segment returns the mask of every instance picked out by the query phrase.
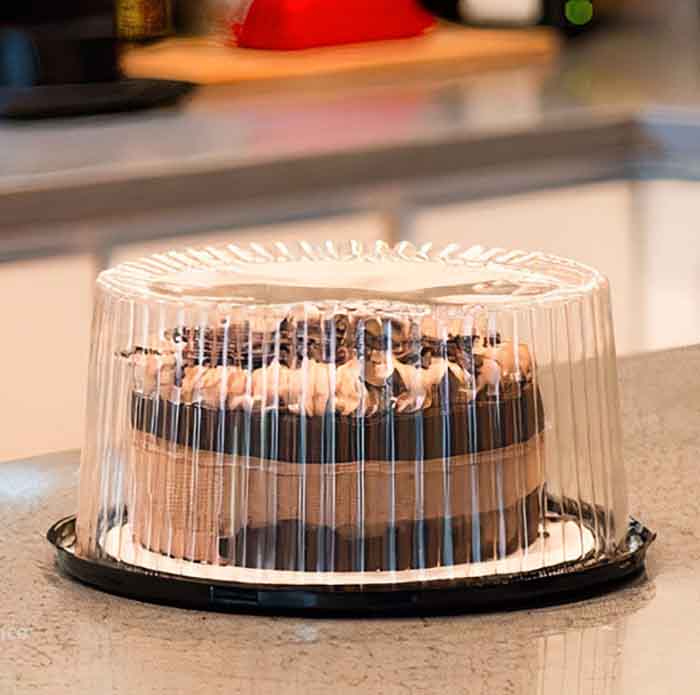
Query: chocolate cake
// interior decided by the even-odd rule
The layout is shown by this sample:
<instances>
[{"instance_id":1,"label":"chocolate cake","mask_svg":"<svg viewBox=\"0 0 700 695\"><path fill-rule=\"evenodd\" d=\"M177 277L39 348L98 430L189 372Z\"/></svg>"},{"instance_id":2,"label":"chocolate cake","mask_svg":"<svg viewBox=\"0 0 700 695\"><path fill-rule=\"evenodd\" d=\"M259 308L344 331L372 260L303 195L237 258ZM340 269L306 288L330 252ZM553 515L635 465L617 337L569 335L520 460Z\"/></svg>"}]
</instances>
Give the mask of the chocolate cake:
<instances>
[{"instance_id":1,"label":"chocolate cake","mask_svg":"<svg viewBox=\"0 0 700 695\"><path fill-rule=\"evenodd\" d=\"M420 319L348 311L330 316L305 312L259 326L227 316L205 326L182 326L168 330L156 340L123 354L131 376L130 525L137 543L151 551L187 560L249 568L322 572L393 571L454 565L502 558L534 542L542 516L544 415L528 348L483 327L466 331Z\"/></svg>"}]
</instances>

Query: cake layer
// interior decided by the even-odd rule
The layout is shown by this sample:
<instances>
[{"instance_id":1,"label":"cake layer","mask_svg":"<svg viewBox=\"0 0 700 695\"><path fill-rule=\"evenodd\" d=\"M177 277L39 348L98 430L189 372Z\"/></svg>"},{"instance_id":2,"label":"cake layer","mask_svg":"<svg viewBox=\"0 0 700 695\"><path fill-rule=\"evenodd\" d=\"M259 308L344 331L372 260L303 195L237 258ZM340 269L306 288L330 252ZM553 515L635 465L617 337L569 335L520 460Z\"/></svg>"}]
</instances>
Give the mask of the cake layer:
<instances>
[{"instance_id":1,"label":"cake layer","mask_svg":"<svg viewBox=\"0 0 700 695\"><path fill-rule=\"evenodd\" d=\"M524 382L510 397L500 397L481 391L474 401L453 403L447 408L436 406L410 413L382 412L369 417L339 415L330 411L324 416L304 416L284 410L268 409L261 411L214 409L200 403L182 404L132 393L132 425L138 430L169 442L198 450L288 462L307 463L340 463L361 460L391 461L396 460L427 460L488 451L527 441L545 427L541 396L531 382Z\"/></svg>"},{"instance_id":2,"label":"cake layer","mask_svg":"<svg viewBox=\"0 0 700 695\"><path fill-rule=\"evenodd\" d=\"M289 463L203 451L180 445L134 430L130 488L133 492L130 515L137 541L152 550L177 557L209 562L231 562L245 566L293 569L315 569L301 566L315 556L314 565L340 571L356 568L338 564L341 557L355 557L359 546L367 553L379 543L379 557L392 558L391 548L401 542L404 568L411 566L413 555L406 550L407 537L420 556L421 538L425 562L441 564L448 556L459 562L492 549L490 557L503 556L519 545L531 543L540 517L538 498L544 479L544 435L493 451L428 460L358 461L327 465ZM296 559L293 568L285 565L290 554ZM397 569L390 563L372 569Z\"/></svg>"},{"instance_id":3,"label":"cake layer","mask_svg":"<svg viewBox=\"0 0 700 695\"><path fill-rule=\"evenodd\" d=\"M447 517L417 521L404 521L394 525L365 528L361 536L355 527L337 529L327 526L308 526L296 521L283 521L273 526L253 527L239 531L235 537L219 539L219 561L241 567L283 570L354 572L359 571L393 571L455 565L499 559L528 546L536 540L541 514L541 490L537 489L514 505L500 511L483 512L472 517Z\"/></svg>"}]
</instances>

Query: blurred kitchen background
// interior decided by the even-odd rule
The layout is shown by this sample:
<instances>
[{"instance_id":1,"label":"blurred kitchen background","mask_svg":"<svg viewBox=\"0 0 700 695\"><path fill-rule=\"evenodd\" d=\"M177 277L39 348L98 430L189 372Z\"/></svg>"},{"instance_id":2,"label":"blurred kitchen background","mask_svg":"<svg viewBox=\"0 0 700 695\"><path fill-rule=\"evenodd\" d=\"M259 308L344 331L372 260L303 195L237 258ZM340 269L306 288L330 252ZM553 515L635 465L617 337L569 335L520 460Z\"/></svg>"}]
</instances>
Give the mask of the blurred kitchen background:
<instances>
[{"instance_id":1,"label":"blurred kitchen background","mask_svg":"<svg viewBox=\"0 0 700 695\"><path fill-rule=\"evenodd\" d=\"M283 52L243 46L241 29L230 2L173 2L169 0L119 0L112 2L63 4L62 16L36 2L1 11L0 86L0 176L0 461L81 446L94 279L100 270L115 263L174 246L302 240L322 245L325 240L353 238L369 244L402 240L543 250L576 259L601 269L612 282L618 348L621 356L700 342L700 56L700 3L681 0L507 1L427 2L430 11L461 20L462 24L441 23L415 38ZM40 67L17 69L23 36L32 36L33 53L55 66L65 51L53 37L69 36L65 50L94 23L77 21L95 13L116 18L121 76L73 79L68 71L57 77ZM322 19L300 39L322 36L329 24ZM333 0L334 13L354 0Z\"/></svg>"}]
</instances>

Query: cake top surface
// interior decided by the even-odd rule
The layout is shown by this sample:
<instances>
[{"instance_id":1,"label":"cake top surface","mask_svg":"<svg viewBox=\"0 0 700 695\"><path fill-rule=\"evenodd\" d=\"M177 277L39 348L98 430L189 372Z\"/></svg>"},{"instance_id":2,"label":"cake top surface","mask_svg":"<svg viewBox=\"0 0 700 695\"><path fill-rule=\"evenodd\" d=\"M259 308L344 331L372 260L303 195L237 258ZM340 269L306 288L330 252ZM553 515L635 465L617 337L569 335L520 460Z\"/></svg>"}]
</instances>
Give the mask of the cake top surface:
<instances>
[{"instance_id":1,"label":"cake top surface","mask_svg":"<svg viewBox=\"0 0 700 695\"><path fill-rule=\"evenodd\" d=\"M564 300L573 294L580 295L604 284L606 280L594 270L575 262L541 253L476 246L465 248L455 244L439 247L401 242L392 248L382 241L370 246L350 241L320 245L306 243L239 246L234 244L166 252L118 266L101 274L99 284L109 292L174 304L250 306L285 306L307 303L321 304L336 303L352 308L359 306L388 310L443 306L452 308L476 305L516 305Z\"/></svg>"}]
</instances>

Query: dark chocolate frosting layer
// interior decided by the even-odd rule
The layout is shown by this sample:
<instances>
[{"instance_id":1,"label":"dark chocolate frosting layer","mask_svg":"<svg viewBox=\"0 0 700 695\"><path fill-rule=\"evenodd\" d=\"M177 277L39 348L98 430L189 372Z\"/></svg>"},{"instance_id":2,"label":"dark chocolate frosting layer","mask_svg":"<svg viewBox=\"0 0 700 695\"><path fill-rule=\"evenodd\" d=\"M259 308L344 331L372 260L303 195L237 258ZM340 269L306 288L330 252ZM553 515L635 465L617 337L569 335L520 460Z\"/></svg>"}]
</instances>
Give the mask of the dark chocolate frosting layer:
<instances>
[{"instance_id":1,"label":"dark chocolate frosting layer","mask_svg":"<svg viewBox=\"0 0 700 695\"><path fill-rule=\"evenodd\" d=\"M472 351L476 341L483 342L483 348L501 344L500 333L483 338L477 335L451 335L442 341L421 334L419 325L395 320L337 314L331 318L294 319L289 317L282 320L275 331L254 330L249 322L203 327L189 327L177 328L166 332L166 338L182 348L182 358L184 366L201 365L213 367L227 365L258 369L276 359L285 366L294 366L306 357L339 366L348 361L353 353L365 354L369 350L390 351L399 362L412 363L440 355L460 364L474 366ZM145 348L136 348L137 353Z\"/></svg>"},{"instance_id":2,"label":"dark chocolate frosting layer","mask_svg":"<svg viewBox=\"0 0 700 695\"><path fill-rule=\"evenodd\" d=\"M446 408L435 398L431 407L414 412L397 413L392 409L384 409L371 416L337 414L330 411L320 416L306 416L283 410L268 409L248 411L210 408L200 403L180 404L134 392L132 396L132 423L135 428L166 441L200 450L294 463L341 463L358 461L429 460L489 451L526 441L544 429L544 414L541 395L531 382L525 382L505 397L481 391L475 400L450 403ZM437 388L448 388L450 383L446 380Z\"/></svg>"}]
</instances>

